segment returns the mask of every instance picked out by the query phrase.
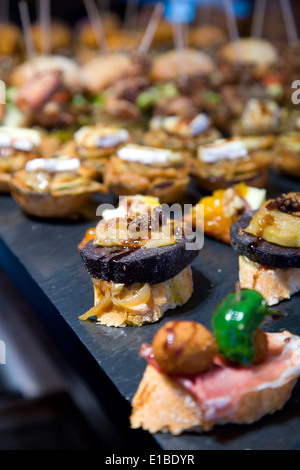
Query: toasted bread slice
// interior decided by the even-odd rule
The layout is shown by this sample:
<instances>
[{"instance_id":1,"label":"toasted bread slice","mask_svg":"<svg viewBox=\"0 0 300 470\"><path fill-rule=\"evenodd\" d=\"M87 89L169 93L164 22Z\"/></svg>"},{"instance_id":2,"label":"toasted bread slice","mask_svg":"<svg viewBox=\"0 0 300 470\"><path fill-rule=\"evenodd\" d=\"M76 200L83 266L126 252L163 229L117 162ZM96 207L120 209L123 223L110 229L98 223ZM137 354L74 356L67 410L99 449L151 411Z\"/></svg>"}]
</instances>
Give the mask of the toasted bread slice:
<instances>
[{"instance_id":1,"label":"toasted bread slice","mask_svg":"<svg viewBox=\"0 0 300 470\"><path fill-rule=\"evenodd\" d=\"M190 298L193 292L193 280L190 265L176 276L164 282L157 284L149 285L151 292L150 297L147 303L143 303L129 309L112 304L98 315L98 322L107 326L123 327L128 325L135 326L141 326L148 323L152 323L158 321L167 310L174 309L178 306L184 305ZM103 293L99 289L94 283L94 301L95 305L103 299ZM134 295L139 285L133 284L131 288L132 295Z\"/></svg>"},{"instance_id":2,"label":"toasted bread slice","mask_svg":"<svg viewBox=\"0 0 300 470\"><path fill-rule=\"evenodd\" d=\"M284 299L288 299L297 292L300 291L300 268L275 268L262 265L251 261L247 258L243 256L239 256L239 279L241 288L245 289L246 288L253 289L261 293L270 306L275 305Z\"/></svg>"}]
</instances>

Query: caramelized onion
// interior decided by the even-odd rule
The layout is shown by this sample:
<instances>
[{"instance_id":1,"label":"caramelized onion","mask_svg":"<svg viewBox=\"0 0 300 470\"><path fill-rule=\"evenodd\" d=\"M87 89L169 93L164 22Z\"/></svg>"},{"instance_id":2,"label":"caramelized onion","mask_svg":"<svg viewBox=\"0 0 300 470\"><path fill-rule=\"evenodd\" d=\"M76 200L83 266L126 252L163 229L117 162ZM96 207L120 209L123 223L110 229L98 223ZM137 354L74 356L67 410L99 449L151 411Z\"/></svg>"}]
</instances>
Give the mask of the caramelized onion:
<instances>
[{"instance_id":1,"label":"caramelized onion","mask_svg":"<svg viewBox=\"0 0 300 470\"><path fill-rule=\"evenodd\" d=\"M157 248L162 246L171 245L176 243L176 238L174 237L167 239L154 239L150 240L145 244L143 248L147 248L148 249L153 248Z\"/></svg>"},{"instance_id":2,"label":"caramelized onion","mask_svg":"<svg viewBox=\"0 0 300 470\"><path fill-rule=\"evenodd\" d=\"M116 295L120 294L120 293L122 290L124 286L125 285L120 283L116 284L113 284L112 282L111 292L113 296Z\"/></svg>"},{"instance_id":3,"label":"caramelized onion","mask_svg":"<svg viewBox=\"0 0 300 470\"><path fill-rule=\"evenodd\" d=\"M101 301L97 303L90 309L85 313L80 316L79 317L80 320L86 320L93 316L97 316L98 317L103 311L106 308L111 304L111 299L110 292L111 291L107 290L104 297L103 297Z\"/></svg>"},{"instance_id":4,"label":"caramelized onion","mask_svg":"<svg viewBox=\"0 0 300 470\"><path fill-rule=\"evenodd\" d=\"M120 307L128 309L133 308L137 306L142 304L147 303L150 297L151 293L150 285L146 283L134 294L122 299L120 299L112 295L112 300L114 304Z\"/></svg>"}]
</instances>

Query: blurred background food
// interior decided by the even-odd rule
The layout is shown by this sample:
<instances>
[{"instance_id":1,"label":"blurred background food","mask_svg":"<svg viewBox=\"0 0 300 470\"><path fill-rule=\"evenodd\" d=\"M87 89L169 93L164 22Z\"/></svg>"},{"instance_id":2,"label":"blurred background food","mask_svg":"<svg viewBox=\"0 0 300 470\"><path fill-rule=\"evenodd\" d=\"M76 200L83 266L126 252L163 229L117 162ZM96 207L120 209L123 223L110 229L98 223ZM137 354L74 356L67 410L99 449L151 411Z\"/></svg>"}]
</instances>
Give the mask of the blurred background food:
<instances>
[{"instance_id":1,"label":"blurred background food","mask_svg":"<svg viewBox=\"0 0 300 470\"><path fill-rule=\"evenodd\" d=\"M45 184L54 179L73 186L73 195L82 190L83 176L92 178L103 194L116 187L115 196L121 188L121 178L127 175L126 184L149 191L149 181L155 178L157 192L171 196L179 183L186 197L190 175L195 178L197 189L206 193L225 188L246 178L264 188L270 168L291 176L300 176L300 123L298 107L292 101L292 81L300 79L300 46L297 26L300 20L300 0L168 0L157 2L150 0L26 0L0 0L0 79L6 83L6 103L0 103L0 180L3 184L0 197L9 197L9 182L17 169L26 175L25 163L35 157L77 158L81 165L81 177L67 180L53 170L35 181L37 204L45 196ZM15 351L15 356L7 375L0 368L0 449L35 448L97 448L107 445L107 439L115 436L101 410L95 415L99 421L96 431L85 417L78 402L86 400L89 416L94 415L93 401L86 390L79 387L76 380L66 380L61 367L57 367L57 352L45 342L30 308L0 268L0 323L2 336ZM142 146L184 151L184 162L177 166L166 163L166 167L152 165L151 170L141 162L125 163L115 158L116 149L125 143L119 137L125 133L130 143ZM119 180L106 188L105 164L112 161ZM215 163L216 153L227 156L228 148L240 154L234 163L225 159ZM32 144L32 128L39 133L41 147ZM16 312L16 328L10 314ZM21 127L22 137L15 130Z\"/></svg>"}]
</instances>

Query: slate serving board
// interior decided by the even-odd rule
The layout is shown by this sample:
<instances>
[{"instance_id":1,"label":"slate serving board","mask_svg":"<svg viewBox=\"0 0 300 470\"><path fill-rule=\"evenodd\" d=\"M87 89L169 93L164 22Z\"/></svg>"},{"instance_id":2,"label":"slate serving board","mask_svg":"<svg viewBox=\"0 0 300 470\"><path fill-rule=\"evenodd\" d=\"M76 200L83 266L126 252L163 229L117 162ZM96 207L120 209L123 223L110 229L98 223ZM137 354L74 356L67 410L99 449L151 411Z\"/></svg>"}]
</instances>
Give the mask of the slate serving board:
<instances>
[{"instance_id":1,"label":"slate serving board","mask_svg":"<svg viewBox=\"0 0 300 470\"><path fill-rule=\"evenodd\" d=\"M41 320L68 359L92 388L100 400L104 400L109 417L118 421L120 431L130 434L128 419L131 401L145 369L145 361L137 355L142 342L150 342L154 334L163 323L171 319L196 320L211 328L211 315L215 305L234 289L238 276L238 257L231 247L205 237L204 247L192 266L195 286L193 298L183 307L167 313L160 322L142 327L111 328L100 326L94 322L80 322L77 317L93 306L93 291L90 278L84 270L77 247L85 232L94 222L61 223L43 221L26 217L9 196L1 195L0 200L0 265L7 271L32 304ZM190 433L175 437L168 434L159 434L152 436L142 431L133 431L141 440L141 445L157 447L166 450L215 450L272 449L277 450L300 449L300 408L299 399L300 383L284 409L250 426L230 426L217 427L211 432L199 435ZM269 317L262 326L269 331L279 331L285 328L300 336L300 295L296 294L292 299L281 304L280 309L287 311L287 317L275 321ZM281 193L300 189L300 182L271 173L268 186L268 197L275 197ZM193 193L194 200L201 196Z\"/></svg>"}]
</instances>

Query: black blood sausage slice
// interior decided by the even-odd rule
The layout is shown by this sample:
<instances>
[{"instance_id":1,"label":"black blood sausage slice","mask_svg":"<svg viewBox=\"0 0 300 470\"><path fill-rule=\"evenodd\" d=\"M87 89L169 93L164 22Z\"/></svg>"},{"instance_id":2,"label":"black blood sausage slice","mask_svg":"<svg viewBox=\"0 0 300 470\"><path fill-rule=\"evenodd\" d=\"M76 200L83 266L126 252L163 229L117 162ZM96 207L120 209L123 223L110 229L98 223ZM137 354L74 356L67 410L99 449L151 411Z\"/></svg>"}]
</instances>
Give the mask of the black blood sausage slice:
<instances>
[{"instance_id":1,"label":"black blood sausage slice","mask_svg":"<svg viewBox=\"0 0 300 470\"><path fill-rule=\"evenodd\" d=\"M155 248L131 250L127 248L109 247L104 247L96 245L91 241L87 243L80 253L86 270L92 277L99 279L116 283L123 283L129 285L136 283L147 283L156 284L172 278L178 274L193 262L199 253L198 249L187 250L186 246L188 242L184 237L175 244Z\"/></svg>"},{"instance_id":2,"label":"black blood sausage slice","mask_svg":"<svg viewBox=\"0 0 300 470\"><path fill-rule=\"evenodd\" d=\"M254 214L255 213L248 213L243 215L239 221L232 226L230 230L231 244L235 251L237 251L239 255L247 257L251 261L259 263L266 266L277 268L300 268L300 248L283 247L266 241L245 232L245 230L249 224Z\"/></svg>"}]
</instances>

